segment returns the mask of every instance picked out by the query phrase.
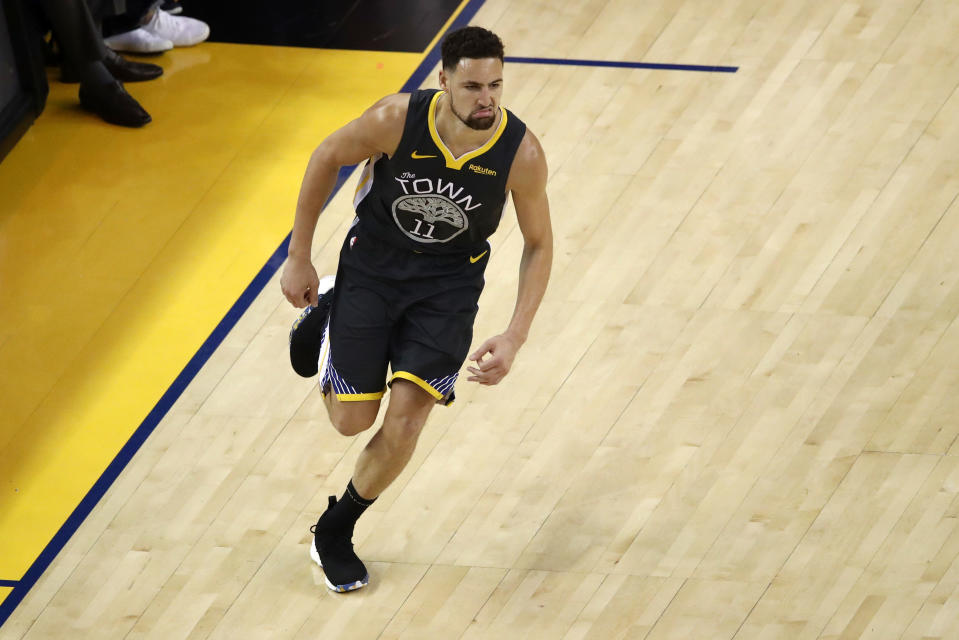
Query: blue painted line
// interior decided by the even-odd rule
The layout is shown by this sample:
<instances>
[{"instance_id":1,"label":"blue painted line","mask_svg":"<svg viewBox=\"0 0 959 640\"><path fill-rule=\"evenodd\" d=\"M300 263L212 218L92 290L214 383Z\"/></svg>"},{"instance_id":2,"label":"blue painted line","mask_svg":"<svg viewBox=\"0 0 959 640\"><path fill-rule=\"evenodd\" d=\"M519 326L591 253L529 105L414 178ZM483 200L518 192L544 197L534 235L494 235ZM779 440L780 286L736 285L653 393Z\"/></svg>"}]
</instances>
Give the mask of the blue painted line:
<instances>
[{"instance_id":1,"label":"blue painted line","mask_svg":"<svg viewBox=\"0 0 959 640\"><path fill-rule=\"evenodd\" d=\"M517 63L540 64L624 68L686 71L724 73L735 73L739 67L729 66L712 66L633 62L590 60L547 58L515 57L506 56L505 61Z\"/></svg>"},{"instance_id":2,"label":"blue painted line","mask_svg":"<svg viewBox=\"0 0 959 640\"><path fill-rule=\"evenodd\" d=\"M0 605L0 628L103 496L182 393L219 346L286 259L290 238L289 233L185 367L93 486L19 581L11 581L12 591ZM440 58L439 40L401 90L408 91L419 87ZM471 0L447 31L464 26L476 13L485 0ZM355 165L341 168L330 199L335 195L355 169Z\"/></svg>"},{"instance_id":3,"label":"blue painted line","mask_svg":"<svg viewBox=\"0 0 959 640\"><path fill-rule=\"evenodd\" d=\"M19 585L19 581L15 580L4 580L0 579L0 587L16 587Z\"/></svg>"},{"instance_id":4,"label":"blue painted line","mask_svg":"<svg viewBox=\"0 0 959 640\"><path fill-rule=\"evenodd\" d=\"M441 60L441 37L434 48L429 52L420 65L414 72L403 86L400 92L412 92L420 87L435 67ZM471 0L463 9L443 35L462 27L466 27L486 0Z\"/></svg>"},{"instance_id":5,"label":"blue painted line","mask_svg":"<svg viewBox=\"0 0 959 640\"><path fill-rule=\"evenodd\" d=\"M219 346L286 259L290 238L288 234L208 337L140 425L23 576L22 580L11 585L14 589L0 606L0 627L2 625L100 500L176 401ZM340 169L331 197L335 195L355 169L354 165Z\"/></svg>"}]
</instances>

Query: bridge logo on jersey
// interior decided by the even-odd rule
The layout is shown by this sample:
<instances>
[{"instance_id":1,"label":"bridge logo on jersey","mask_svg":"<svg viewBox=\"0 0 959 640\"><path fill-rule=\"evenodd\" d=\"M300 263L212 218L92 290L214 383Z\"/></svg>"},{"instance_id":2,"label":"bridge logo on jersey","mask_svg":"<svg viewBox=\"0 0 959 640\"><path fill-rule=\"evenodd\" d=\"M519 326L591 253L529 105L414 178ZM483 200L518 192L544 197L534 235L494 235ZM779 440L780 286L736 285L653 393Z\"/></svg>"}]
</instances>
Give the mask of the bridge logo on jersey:
<instances>
[{"instance_id":1,"label":"bridge logo on jersey","mask_svg":"<svg viewBox=\"0 0 959 640\"><path fill-rule=\"evenodd\" d=\"M394 178L404 193L393 202L392 209L394 220L405 235L418 242L425 243L443 243L448 242L466 230L469 225L467 213L482 206L481 202L473 202L473 197L462 187L441 178L434 180L430 178Z\"/></svg>"},{"instance_id":2,"label":"bridge logo on jersey","mask_svg":"<svg viewBox=\"0 0 959 640\"><path fill-rule=\"evenodd\" d=\"M409 194L396 199L393 204L393 216L396 223L405 235L418 242L425 243L443 243L448 242L468 228L468 219L462 208L447 197L436 194Z\"/></svg>"}]
</instances>

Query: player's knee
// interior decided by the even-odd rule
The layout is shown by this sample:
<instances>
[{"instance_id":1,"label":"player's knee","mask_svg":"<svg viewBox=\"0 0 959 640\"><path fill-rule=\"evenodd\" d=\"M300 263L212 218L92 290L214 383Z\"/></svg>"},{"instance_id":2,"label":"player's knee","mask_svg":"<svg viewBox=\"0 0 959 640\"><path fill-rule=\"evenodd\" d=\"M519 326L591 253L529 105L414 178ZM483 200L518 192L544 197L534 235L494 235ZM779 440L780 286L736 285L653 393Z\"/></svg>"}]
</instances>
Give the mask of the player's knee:
<instances>
[{"instance_id":1,"label":"player's knee","mask_svg":"<svg viewBox=\"0 0 959 640\"><path fill-rule=\"evenodd\" d=\"M354 436L370 428L373 424L373 420L367 420L362 417L351 416L347 415L341 415L333 417L332 422L335 429L341 434L345 436Z\"/></svg>"},{"instance_id":2,"label":"player's knee","mask_svg":"<svg viewBox=\"0 0 959 640\"><path fill-rule=\"evenodd\" d=\"M367 410L343 410L333 411L331 416L331 421L335 429L341 434L345 436L353 436L365 431L371 427L375 421L376 413Z\"/></svg>"},{"instance_id":3,"label":"player's knee","mask_svg":"<svg viewBox=\"0 0 959 640\"><path fill-rule=\"evenodd\" d=\"M384 434L388 442L392 447L399 448L408 448L415 445L422 430L425 423L423 419L417 416L405 415L392 415L384 424Z\"/></svg>"}]
</instances>

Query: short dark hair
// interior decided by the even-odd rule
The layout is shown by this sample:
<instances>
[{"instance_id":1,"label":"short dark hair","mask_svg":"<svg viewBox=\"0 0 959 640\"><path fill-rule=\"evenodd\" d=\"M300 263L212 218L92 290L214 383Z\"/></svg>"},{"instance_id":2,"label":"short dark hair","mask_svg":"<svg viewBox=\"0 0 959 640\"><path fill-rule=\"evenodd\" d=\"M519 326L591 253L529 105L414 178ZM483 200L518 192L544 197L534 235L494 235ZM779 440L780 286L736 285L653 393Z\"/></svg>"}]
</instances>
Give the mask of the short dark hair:
<instances>
[{"instance_id":1,"label":"short dark hair","mask_svg":"<svg viewBox=\"0 0 959 640\"><path fill-rule=\"evenodd\" d=\"M441 49L443 70L453 71L461 59L466 58L472 59L491 58L498 58L502 62L504 58L504 47L502 41L495 33L478 26L467 26L447 34L442 43Z\"/></svg>"}]
</instances>

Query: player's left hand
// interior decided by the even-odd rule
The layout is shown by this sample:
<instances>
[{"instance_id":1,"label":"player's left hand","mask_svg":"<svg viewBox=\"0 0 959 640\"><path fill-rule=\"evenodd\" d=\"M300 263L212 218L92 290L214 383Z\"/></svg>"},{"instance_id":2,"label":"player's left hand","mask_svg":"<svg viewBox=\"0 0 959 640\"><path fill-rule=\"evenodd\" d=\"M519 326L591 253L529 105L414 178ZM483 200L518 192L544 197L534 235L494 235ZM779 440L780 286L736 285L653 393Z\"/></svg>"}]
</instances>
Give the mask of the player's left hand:
<instances>
[{"instance_id":1,"label":"player's left hand","mask_svg":"<svg viewBox=\"0 0 959 640\"><path fill-rule=\"evenodd\" d=\"M519 347L519 343L505 334L500 334L487 340L473 353L469 356L469 360L475 361L477 366L468 366L467 370L474 375L469 376L467 381L473 381L485 385L496 385L504 378L511 368L514 359Z\"/></svg>"}]
</instances>

